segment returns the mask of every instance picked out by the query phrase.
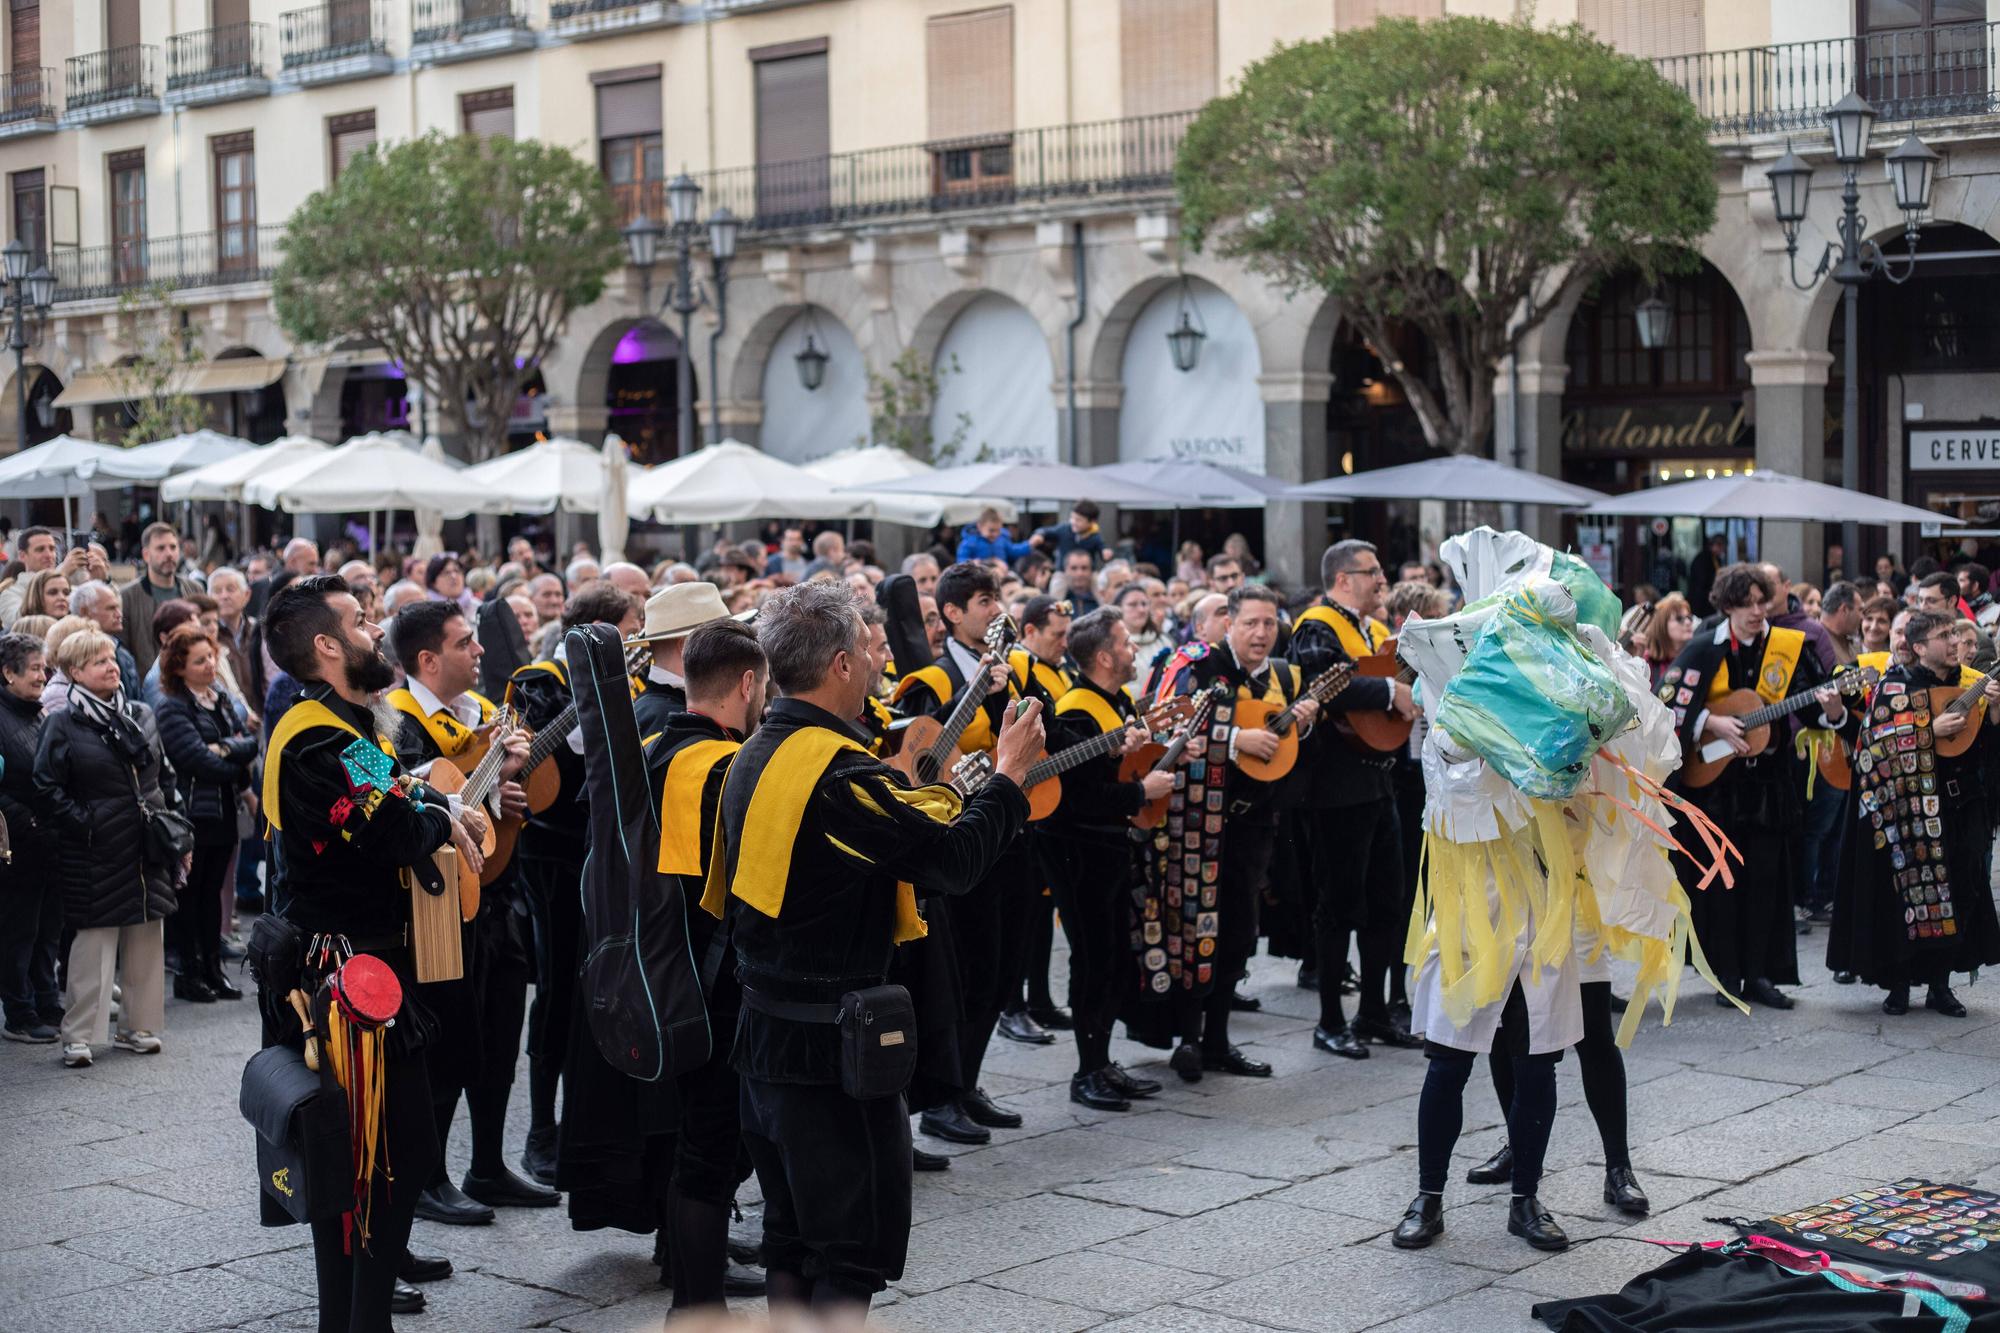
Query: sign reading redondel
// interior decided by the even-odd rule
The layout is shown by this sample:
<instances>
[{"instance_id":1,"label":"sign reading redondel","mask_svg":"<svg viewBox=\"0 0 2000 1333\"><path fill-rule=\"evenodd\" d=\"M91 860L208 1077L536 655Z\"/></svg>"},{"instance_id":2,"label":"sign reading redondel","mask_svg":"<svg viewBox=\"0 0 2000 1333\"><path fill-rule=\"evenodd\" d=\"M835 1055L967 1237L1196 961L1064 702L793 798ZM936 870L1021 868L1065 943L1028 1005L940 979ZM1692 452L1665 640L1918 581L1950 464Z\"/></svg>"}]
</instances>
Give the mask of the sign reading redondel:
<instances>
[{"instance_id":1,"label":"sign reading redondel","mask_svg":"<svg viewBox=\"0 0 2000 1333\"><path fill-rule=\"evenodd\" d=\"M1957 428L1950 429L1914 430L1909 433L1909 468L1913 471L1938 470L2000 470L2000 429Z\"/></svg>"}]
</instances>

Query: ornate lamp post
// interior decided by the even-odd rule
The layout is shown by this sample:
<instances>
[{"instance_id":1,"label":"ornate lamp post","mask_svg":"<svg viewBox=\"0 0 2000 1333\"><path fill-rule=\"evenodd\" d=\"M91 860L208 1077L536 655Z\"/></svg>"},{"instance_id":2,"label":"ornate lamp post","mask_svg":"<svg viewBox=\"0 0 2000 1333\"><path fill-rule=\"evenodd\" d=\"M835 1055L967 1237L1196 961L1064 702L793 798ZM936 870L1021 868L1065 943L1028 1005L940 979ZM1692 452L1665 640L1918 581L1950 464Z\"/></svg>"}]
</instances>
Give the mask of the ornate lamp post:
<instances>
[{"instance_id":1,"label":"ornate lamp post","mask_svg":"<svg viewBox=\"0 0 2000 1333\"><path fill-rule=\"evenodd\" d=\"M697 235L704 229L698 218L702 187L683 171L667 187L669 223L665 227L642 214L623 229L630 262L641 271L643 307L650 307L650 279L662 239L671 233L675 263L674 280L665 295L662 313L669 309L679 316L680 350L677 362L677 446L685 452L694 436L693 391L691 369L692 315L705 303L713 302L719 321L709 345L710 410L709 443L720 441L720 396L716 382L717 345L726 328L726 292L730 266L734 258L741 224L726 207L715 210L706 223L713 295L695 277L693 260Z\"/></svg>"},{"instance_id":2,"label":"ornate lamp post","mask_svg":"<svg viewBox=\"0 0 2000 1333\"><path fill-rule=\"evenodd\" d=\"M17 449L28 448L28 387L25 372L25 351L39 334L40 325L50 311L58 281L46 265L39 265L30 273L29 265L34 255L17 237L0 250L0 260L4 260L5 298L11 317L9 344L15 355L17 395ZM30 319L35 336L30 337Z\"/></svg>"}]
</instances>

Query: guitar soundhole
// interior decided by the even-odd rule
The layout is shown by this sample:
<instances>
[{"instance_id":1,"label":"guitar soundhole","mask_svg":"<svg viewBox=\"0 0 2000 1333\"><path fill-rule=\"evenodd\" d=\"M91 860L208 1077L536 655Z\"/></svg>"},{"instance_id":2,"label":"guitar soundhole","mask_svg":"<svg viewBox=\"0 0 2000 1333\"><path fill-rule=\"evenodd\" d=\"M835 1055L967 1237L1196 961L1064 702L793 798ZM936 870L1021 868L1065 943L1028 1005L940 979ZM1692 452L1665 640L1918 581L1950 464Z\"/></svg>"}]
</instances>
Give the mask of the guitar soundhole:
<instances>
[{"instance_id":1,"label":"guitar soundhole","mask_svg":"<svg viewBox=\"0 0 2000 1333\"><path fill-rule=\"evenodd\" d=\"M931 785L937 781L941 768L941 764L927 754L918 758L916 765L916 775L920 785Z\"/></svg>"}]
</instances>

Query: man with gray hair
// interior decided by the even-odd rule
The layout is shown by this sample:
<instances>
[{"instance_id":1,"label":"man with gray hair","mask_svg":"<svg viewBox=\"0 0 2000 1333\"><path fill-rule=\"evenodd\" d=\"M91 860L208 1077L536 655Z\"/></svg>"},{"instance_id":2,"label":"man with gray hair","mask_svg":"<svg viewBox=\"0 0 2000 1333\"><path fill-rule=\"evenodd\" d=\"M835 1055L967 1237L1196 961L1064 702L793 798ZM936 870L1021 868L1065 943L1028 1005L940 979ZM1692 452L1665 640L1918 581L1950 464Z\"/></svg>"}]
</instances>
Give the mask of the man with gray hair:
<instances>
[{"instance_id":1,"label":"man with gray hair","mask_svg":"<svg viewBox=\"0 0 2000 1333\"><path fill-rule=\"evenodd\" d=\"M567 586L568 592L572 595L601 578L601 570L598 562L588 556L578 556L570 561L564 571L563 581Z\"/></svg>"},{"instance_id":2,"label":"man with gray hair","mask_svg":"<svg viewBox=\"0 0 2000 1333\"><path fill-rule=\"evenodd\" d=\"M917 552L905 557L901 566L901 572L912 577L920 595L934 595L936 584L941 572L940 566L936 557L927 552Z\"/></svg>"},{"instance_id":3,"label":"man with gray hair","mask_svg":"<svg viewBox=\"0 0 2000 1333\"><path fill-rule=\"evenodd\" d=\"M113 640L123 686L129 698L138 698L142 678L137 668L136 660L123 642L123 603L115 587L103 580L88 580L74 586L70 596L70 614L86 617Z\"/></svg>"},{"instance_id":4,"label":"man with gray hair","mask_svg":"<svg viewBox=\"0 0 2000 1333\"><path fill-rule=\"evenodd\" d=\"M851 591L839 582L808 582L774 592L764 603L757 630L781 696L734 760L722 791L717 868L702 906L730 921L744 1006L732 1063L742 1077L742 1137L765 1196L764 1247L770 1308L778 1319L805 1314L858 1326L872 1297L903 1273L911 1217L912 1143L904 1095L913 1043L869 1040L853 1069L843 1069L842 996L852 991L867 999L883 984L896 946L926 933L910 882L921 880L929 894L972 892L1024 825L1028 807L1020 785L1045 736L1036 702L1008 712L996 746L996 774L964 804L945 788L910 789L863 747L853 727L876 678L866 629Z\"/></svg>"}]
</instances>

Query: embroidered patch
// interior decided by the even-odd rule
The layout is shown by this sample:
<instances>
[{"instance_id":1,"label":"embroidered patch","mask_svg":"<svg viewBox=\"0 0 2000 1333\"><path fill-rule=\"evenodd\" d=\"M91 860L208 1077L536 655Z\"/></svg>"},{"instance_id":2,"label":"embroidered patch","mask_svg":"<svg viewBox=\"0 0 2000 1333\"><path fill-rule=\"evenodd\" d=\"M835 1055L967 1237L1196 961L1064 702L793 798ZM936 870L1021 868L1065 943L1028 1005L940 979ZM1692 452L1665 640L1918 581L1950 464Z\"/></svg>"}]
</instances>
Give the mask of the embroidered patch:
<instances>
[{"instance_id":1,"label":"embroidered patch","mask_svg":"<svg viewBox=\"0 0 2000 1333\"><path fill-rule=\"evenodd\" d=\"M1185 645L1181 650L1182 656L1189 662L1199 661L1208 655L1210 648L1206 643L1198 640Z\"/></svg>"},{"instance_id":2,"label":"embroidered patch","mask_svg":"<svg viewBox=\"0 0 2000 1333\"><path fill-rule=\"evenodd\" d=\"M337 827L343 826L353 814L356 808L352 800L344 796L337 799L329 809L329 818L331 823Z\"/></svg>"},{"instance_id":3,"label":"embroidered patch","mask_svg":"<svg viewBox=\"0 0 2000 1333\"><path fill-rule=\"evenodd\" d=\"M1691 687L1698 685L1701 677L1701 671L1691 668L1685 671L1682 678L1685 684Z\"/></svg>"}]
</instances>

